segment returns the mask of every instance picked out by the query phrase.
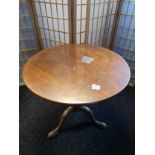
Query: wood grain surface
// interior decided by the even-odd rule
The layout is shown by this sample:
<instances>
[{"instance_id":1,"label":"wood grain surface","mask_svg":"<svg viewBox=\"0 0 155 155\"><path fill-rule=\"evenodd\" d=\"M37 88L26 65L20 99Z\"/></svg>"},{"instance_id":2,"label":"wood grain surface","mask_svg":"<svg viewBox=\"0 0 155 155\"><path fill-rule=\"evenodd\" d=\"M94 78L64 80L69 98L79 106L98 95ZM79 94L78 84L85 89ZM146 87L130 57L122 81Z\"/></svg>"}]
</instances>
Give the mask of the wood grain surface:
<instances>
[{"instance_id":1,"label":"wood grain surface","mask_svg":"<svg viewBox=\"0 0 155 155\"><path fill-rule=\"evenodd\" d=\"M64 104L69 104L73 105L77 104L80 105L94 103L108 98L118 93L128 84L130 77L130 70L128 65L122 57L115 53L107 49L95 46L83 44L81 45L72 44L68 45L63 45L42 50L42 51L36 54L31 58L27 62L24 67L23 74L23 78L25 83L30 90L41 97L49 100ZM83 57L93 58L93 61L89 63L81 62Z\"/></svg>"}]
</instances>

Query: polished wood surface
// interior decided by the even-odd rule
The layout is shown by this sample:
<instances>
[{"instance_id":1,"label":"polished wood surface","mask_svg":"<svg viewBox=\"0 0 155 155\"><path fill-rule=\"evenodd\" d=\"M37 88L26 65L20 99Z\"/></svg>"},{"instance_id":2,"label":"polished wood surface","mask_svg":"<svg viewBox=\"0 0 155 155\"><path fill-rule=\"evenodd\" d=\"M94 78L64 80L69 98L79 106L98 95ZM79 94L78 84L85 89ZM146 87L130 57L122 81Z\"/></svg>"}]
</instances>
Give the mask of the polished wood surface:
<instances>
[{"instance_id":1,"label":"polished wood surface","mask_svg":"<svg viewBox=\"0 0 155 155\"><path fill-rule=\"evenodd\" d=\"M95 46L89 45L79 45L72 44L68 45L63 45L42 50L42 51L36 54L25 64L23 72L23 78L25 83L30 90L41 97L53 101L65 104L82 104L88 104L103 100L108 98L118 93L128 84L130 77L130 71L129 67L123 58L117 54L107 49ZM84 56L88 56L94 59L90 64L85 63L80 60ZM101 86L99 89L91 89L94 84Z\"/></svg>"}]
</instances>

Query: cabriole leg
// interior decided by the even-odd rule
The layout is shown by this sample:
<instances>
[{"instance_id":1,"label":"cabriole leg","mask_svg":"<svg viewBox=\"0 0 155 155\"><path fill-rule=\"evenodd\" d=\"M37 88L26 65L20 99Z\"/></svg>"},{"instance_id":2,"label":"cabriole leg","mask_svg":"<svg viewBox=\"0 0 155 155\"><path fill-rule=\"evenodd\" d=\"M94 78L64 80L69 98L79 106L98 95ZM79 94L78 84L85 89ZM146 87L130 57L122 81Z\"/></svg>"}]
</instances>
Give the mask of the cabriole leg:
<instances>
[{"instance_id":1,"label":"cabriole leg","mask_svg":"<svg viewBox=\"0 0 155 155\"><path fill-rule=\"evenodd\" d=\"M100 127L105 128L107 127L106 123L99 121L97 121L92 110L88 107L86 106L82 106L79 108L88 114L88 115L95 124Z\"/></svg>"},{"instance_id":2,"label":"cabriole leg","mask_svg":"<svg viewBox=\"0 0 155 155\"><path fill-rule=\"evenodd\" d=\"M56 128L52 130L52 131L48 133L48 138L52 138L56 136L57 135L59 130L62 126L66 118L73 110L74 109L73 106L69 106L69 107L65 109L65 110L61 115L60 120Z\"/></svg>"}]
</instances>

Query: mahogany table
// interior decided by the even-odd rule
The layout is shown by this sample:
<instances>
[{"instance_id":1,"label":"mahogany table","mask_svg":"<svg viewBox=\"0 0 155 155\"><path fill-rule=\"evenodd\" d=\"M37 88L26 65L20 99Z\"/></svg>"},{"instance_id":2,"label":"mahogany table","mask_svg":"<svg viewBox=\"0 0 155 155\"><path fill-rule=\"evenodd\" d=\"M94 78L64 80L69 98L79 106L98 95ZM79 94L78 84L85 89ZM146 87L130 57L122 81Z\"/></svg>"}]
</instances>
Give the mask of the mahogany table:
<instances>
[{"instance_id":1,"label":"mahogany table","mask_svg":"<svg viewBox=\"0 0 155 155\"><path fill-rule=\"evenodd\" d=\"M89 115L92 120L97 126L105 128L107 125L103 122L97 121L91 109L86 106L85 105L98 103L96 102L107 99L120 92L128 84L130 77L130 71L129 67L126 62L122 57L115 53L105 48L84 44L79 45L73 44L68 45L63 45L45 49L38 53L28 60L24 67L23 74L23 78L26 85L30 90L39 96L45 99L66 105L67 106L61 116L57 127L48 134L48 138L54 137L62 126L66 117L73 111L81 110L85 112Z\"/></svg>"}]
</instances>

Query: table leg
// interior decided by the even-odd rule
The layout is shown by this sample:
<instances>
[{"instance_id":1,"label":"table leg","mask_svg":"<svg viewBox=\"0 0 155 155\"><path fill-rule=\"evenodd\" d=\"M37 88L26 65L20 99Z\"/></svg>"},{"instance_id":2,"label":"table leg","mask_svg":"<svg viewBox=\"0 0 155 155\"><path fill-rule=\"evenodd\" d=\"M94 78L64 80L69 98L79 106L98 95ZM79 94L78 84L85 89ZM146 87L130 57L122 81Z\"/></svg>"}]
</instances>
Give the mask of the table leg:
<instances>
[{"instance_id":1,"label":"table leg","mask_svg":"<svg viewBox=\"0 0 155 155\"><path fill-rule=\"evenodd\" d=\"M69 114L70 113L73 111L74 107L72 106L68 106L70 107L67 107L61 115L59 122L56 128L52 130L52 131L48 133L48 138L52 138L56 136L57 135L59 130L62 126L66 118Z\"/></svg>"},{"instance_id":2,"label":"table leg","mask_svg":"<svg viewBox=\"0 0 155 155\"><path fill-rule=\"evenodd\" d=\"M106 123L96 120L96 119L93 112L89 107L85 106L81 106L80 109L85 112L87 113L85 114L89 114L88 115L95 124L100 127L106 128L107 127Z\"/></svg>"},{"instance_id":3,"label":"table leg","mask_svg":"<svg viewBox=\"0 0 155 155\"><path fill-rule=\"evenodd\" d=\"M88 107L86 106L68 106L61 115L59 122L56 128L52 130L52 131L48 133L48 138L51 138L55 137L58 133L58 132L62 126L66 118L71 112L76 111L82 111L86 112L86 113L91 119L98 127L106 128L107 127L106 123L99 121L97 121L92 110Z\"/></svg>"}]
</instances>

